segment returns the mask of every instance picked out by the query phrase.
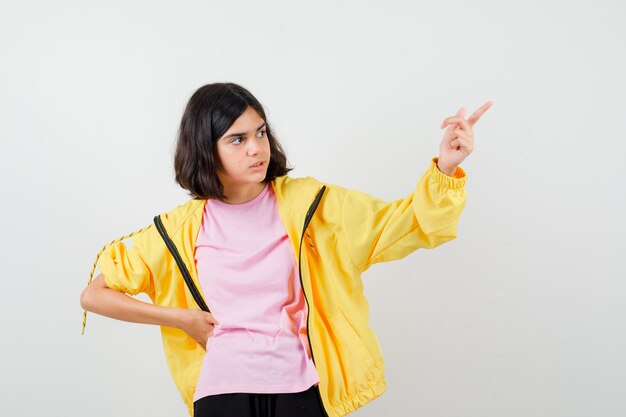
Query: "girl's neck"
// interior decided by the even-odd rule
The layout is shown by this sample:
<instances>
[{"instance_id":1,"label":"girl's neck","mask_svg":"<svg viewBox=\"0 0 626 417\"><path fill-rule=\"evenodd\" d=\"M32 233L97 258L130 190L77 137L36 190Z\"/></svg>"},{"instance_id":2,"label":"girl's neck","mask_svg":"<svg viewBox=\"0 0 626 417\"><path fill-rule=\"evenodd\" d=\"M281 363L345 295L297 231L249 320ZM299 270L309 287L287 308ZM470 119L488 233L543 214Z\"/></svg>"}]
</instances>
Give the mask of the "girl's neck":
<instances>
[{"instance_id":1,"label":"girl's neck","mask_svg":"<svg viewBox=\"0 0 626 417\"><path fill-rule=\"evenodd\" d=\"M226 196L225 203L233 205L243 204L249 202L255 198L264 190L266 186L266 182L261 182L254 184L250 184L234 187L230 187L224 186L224 193Z\"/></svg>"}]
</instances>

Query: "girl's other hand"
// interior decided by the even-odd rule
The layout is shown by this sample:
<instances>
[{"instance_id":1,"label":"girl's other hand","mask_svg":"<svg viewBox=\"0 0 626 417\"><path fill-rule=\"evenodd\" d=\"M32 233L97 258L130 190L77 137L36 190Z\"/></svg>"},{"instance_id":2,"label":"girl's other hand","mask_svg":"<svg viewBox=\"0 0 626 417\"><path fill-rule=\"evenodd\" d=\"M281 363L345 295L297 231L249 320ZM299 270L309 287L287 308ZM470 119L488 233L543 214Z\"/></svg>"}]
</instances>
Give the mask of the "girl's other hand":
<instances>
[{"instance_id":1,"label":"girl's other hand","mask_svg":"<svg viewBox=\"0 0 626 417\"><path fill-rule=\"evenodd\" d=\"M179 317L179 328L184 331L190 336L206 351L206 344L209 338L212 337L215 325L219 323L211 313L201 310L180 308Z\"/></svg>"},{"instance_id":2,"label":"girl's other hand","mask_svg":"<svg viewBox=\"0 0 626 417\"><path fill-rule=\"evenodd\" d=\"M492 105L494 101L489 101L476 110L467 120L464 117L466 109L462 106L455 115L445 118L440 127L443 128L448 126L444 134L440 147L440 154L438 160L438 166L440 170L449 175L455 174L456 168L474 149L474 143L473 126L480 118Z\"/></svg>"}]
</instances>

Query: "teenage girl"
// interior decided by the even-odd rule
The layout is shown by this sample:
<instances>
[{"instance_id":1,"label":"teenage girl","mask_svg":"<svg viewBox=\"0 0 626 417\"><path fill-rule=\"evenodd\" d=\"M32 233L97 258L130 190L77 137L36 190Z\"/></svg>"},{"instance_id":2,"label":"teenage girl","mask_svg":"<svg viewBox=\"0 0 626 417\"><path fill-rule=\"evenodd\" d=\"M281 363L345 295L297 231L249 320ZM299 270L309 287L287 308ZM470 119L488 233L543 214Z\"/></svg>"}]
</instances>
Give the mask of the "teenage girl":
<instances>
[{"instance_id":1,"label":"teenage girl","mask_svg":"<svg viewBox=\"0 0 626 417\"><path fill-rule=\"evenodd\" d=\"M320 182L312 177L289 178L286 155L271 129L261 103L246 89L234 83L214 83L199 88L190 98L181 121L174 161L176 181L193 199L154 219L155 224L109 243L98 255L101 274L83 290L79 302L86 311L126 321L160 325L168 367L192 417L299 417L343 416L382 394L385 388L382 355L376 338L369 325L360 274L374 263L399 259L418 248L432 248L456 237L456 222L465 203L465 171L458 165L474 150L473 126L493 103L489 101L465 120L465 108L442 121L441 128L447 127L439 151L409 197L388 203L359 191ZM148 293L152 304L127 296ZM134 234L130 250L120 241Z\"/></svg>"}]
</instances>

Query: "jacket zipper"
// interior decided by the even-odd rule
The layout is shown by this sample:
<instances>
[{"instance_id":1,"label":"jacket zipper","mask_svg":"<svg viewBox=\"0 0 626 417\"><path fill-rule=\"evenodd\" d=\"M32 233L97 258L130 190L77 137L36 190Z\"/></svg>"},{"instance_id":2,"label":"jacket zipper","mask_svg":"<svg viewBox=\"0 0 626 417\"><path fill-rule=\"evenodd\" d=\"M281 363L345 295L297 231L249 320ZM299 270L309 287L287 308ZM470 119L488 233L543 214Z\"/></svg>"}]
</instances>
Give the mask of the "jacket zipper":
<instances>
[{"instance_id":1,"label":"jacket zipper","mask_svg":"<svg viewBox=\"0 0 626 417\"><path fill-rule=\"evenodd\" d=\"M299 276L302 290L304 295L307 307L307 338L311 353L311 358L315 366L313 347L310 341L309 322L310 313L309 315L310 308L308 299L303 282L301 270L301 263L302 241L307 228L314 214L326 188L325 184L318 193L315 199L309 208L305 217L305 220L301 236L298 259ZM317 394L325 416L328 416L320 394L319 393L319 389L315 389Z\"/></svg>"},{"instance_id":2,"label":"jacket zipper","mask_svg":"<svg viewBox=\"0 0 626 417\"><path fill-rule=\"evenodd\" d=\"M154 222L166 245L173 256L194 299L200 308L205 311L210 313L210 311L204 300L194 283L175 245L168 235L162 223L160 216L158 215L154 217Z\"/></svg>"}]
</instances>

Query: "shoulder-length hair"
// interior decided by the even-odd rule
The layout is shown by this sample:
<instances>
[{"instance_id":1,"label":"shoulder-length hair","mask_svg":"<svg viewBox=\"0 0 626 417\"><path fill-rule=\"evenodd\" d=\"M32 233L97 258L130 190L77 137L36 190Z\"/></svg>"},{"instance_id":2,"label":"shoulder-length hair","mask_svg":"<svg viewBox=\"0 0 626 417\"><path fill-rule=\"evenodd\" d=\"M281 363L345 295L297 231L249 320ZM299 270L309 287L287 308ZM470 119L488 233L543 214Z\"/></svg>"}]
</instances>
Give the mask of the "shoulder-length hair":
<instances>
[{"instance_id":1,"label":"shoulder-length hair","mask_svg":"<svg viewBox=\"0 0 626 417\"><path fill-rule=\"evenodd\" d=\"M216 149L218 140L250 105L266 123L266 134L269 141L271 155L264 183L270 182L279 176L285 175L294 168L287 167L287 158L283 148L273 133L262 105L247 89L234 83L214 83L202 86L192 95L187 104L178 130L174 160L175 181L195 199L218 199L225 202L224 188L217 175L216 171L220 164Z\"/></svg>"}]
</instances>

